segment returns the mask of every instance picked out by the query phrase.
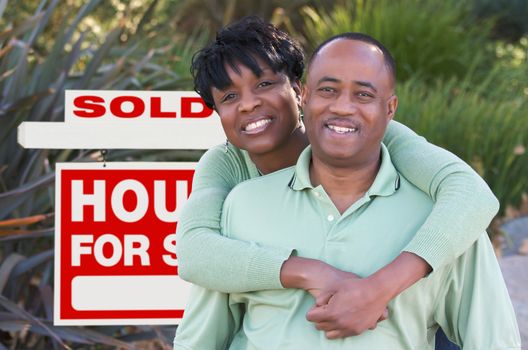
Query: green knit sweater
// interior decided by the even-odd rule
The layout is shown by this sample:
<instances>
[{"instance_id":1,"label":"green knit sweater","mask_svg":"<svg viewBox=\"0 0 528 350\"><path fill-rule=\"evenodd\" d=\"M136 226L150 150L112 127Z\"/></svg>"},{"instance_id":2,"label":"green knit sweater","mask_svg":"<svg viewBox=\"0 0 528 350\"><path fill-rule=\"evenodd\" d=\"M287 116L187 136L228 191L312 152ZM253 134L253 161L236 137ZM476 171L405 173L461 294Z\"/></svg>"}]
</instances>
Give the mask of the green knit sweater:
<instances>
[{"instance_id":1,"label":"green knit sweater","mask_svg":"<svg viewBox=\"0 0 528 350\"><path fill-rule=\"evenodd\" d=\"M197 167L193 183L193 190L179 220L177 231L177 250L179 274L183 279L210 289L231 293L283 288L280 282L280 270L283 263L291 254L291 250L230 239L220 235L220 221L223 202L232 188L241 182L259 176L259 172L247 153L232 146L225 153L225 146L218 146L205 153ZM404 250L418 255L424 259L435 269L452 261L470 247L487 227L498 210L498 202L486 183L463 161L448 151L431 144L402 124L391 121L383 140L398 171L412 183L432 198L434 205L430 215Z\"/></svg>"}]
</instances>

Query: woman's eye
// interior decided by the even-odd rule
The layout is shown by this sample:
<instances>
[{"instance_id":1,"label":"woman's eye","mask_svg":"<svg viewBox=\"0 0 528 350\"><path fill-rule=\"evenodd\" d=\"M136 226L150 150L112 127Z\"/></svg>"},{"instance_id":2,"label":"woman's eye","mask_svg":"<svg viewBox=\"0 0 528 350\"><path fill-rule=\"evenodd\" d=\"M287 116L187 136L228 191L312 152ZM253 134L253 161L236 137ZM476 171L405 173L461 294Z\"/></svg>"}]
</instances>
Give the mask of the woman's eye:
<instances>
[{"instance_id":1,"label":"woman's eye","mask_svg":"<svg viewBox=\"0 0 528 350\"><path fill-rule=\"evenodd\" d=\"M222 98L221 102L226 102L234 98L235 98L235 94L233 93L228 93L230 94L227 94Z\"/></svg>"},{"instance_id":2,"label":"woman's eye","mask_svg":"<svg viewBox=\"0 0 528 350\"><path fill-rule=\"evenodd\" d=\"M262 81L264 82L260 82L258 85L258 87L266 87L272 85L272 82L266 81Z\"/></svg>"}]
</instances>

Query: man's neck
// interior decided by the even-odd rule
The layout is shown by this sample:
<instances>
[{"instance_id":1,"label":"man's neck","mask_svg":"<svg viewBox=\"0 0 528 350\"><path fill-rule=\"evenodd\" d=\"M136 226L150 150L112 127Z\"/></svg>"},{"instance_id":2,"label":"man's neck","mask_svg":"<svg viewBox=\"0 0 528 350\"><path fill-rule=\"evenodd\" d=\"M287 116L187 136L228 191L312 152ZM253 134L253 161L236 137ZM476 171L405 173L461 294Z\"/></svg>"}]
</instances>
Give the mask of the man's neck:
<instances>
[{"instance_id":1,"label":"man's neck","mask_svg":"<svg viewBox=\"0 0 528 350\"><path fill-rule=\"evenodd\" d=\"M301 152L307 147L309 143L305 133L304 126L301 126L294 130L287 142L270 152L262 154L249 154L250 158L255 164L257 168L263 175L295 165Z\"/></svg>"},{"instance_id":2,"label":"man's neck","mask_svg":"<svg viewBox=\"0 0 528 350\"><path fill-rule=\"evenodd\" d=\"M343 214L348 208L365 194L372 184L378 173L381 162L381 157L374 158L366 163L347 167L337 167L327 163L312 155L312 160L310 166L310 177L313 187L321 185L329 196L340 213Z\"/></svg>"}]
</instances>

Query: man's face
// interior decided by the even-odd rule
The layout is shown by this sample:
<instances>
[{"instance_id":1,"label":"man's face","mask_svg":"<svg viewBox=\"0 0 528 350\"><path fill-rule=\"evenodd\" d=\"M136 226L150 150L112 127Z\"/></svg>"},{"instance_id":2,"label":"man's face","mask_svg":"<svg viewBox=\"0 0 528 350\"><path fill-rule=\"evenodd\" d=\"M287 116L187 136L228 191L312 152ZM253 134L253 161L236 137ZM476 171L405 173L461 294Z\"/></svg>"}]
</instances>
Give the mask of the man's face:
<instances>
[{"instance_id":1,"label":"man's face","mask_svg":"<svg viewBox=\"0 0 528 350\"><path fill-rule=\"evenodd\" d=\"M323 47L312 61L307 76L307 80L303 93L303 105L307 134L312 146L312 155L325 163L341 167L347 167L365 164L379 159L380 145L387 125L394 115L397 105L397 98L394 94L393 87L394 82L381 51L373 45L355 40L337 39Z\"/></svg>"}]
</instances>

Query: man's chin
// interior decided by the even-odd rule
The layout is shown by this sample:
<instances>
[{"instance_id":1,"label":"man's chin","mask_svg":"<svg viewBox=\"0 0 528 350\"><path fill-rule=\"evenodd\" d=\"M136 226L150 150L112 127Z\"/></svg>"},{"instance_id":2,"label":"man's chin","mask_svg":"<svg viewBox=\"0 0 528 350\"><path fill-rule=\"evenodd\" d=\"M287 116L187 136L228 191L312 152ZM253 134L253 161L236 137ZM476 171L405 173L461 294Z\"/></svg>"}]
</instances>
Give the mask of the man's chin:
<instances>
[{"instance_id":1,"label":"man's chin","mask_svg":"<svg viewBox=\"0 0 528 350\"><path fill-rule=\"evenodd\" d=\"M319 152L313 152L313 156L318 158L321 162L332 166L339 167L349 167L356 163L358 159L358 155L357 152L351 152L351 150L345 150L341 149L339 150L326 150Z\"/></svg>"}]
</instances>

